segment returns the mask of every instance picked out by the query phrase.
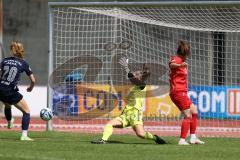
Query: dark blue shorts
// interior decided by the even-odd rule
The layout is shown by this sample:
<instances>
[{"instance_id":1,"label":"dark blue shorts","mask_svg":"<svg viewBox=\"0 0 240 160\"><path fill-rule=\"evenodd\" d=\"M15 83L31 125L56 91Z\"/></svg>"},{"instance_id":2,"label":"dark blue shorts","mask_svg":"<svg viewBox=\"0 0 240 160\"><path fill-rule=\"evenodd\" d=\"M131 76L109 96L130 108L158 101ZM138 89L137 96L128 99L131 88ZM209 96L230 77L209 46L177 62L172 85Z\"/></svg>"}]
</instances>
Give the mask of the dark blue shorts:
<instances>
[{"instance_id":1,"label":"dark blue shorts","mask_svg":"<svg viewBox=\"0 0 240 160\"><path fill-rule=\"evenodd\" d=\"M15 104L16 104L23 98L22 93L21 95L18 91L14 90L0 90L0 101L4 102L5 103L12 104L10 105Z\"/></svg>"}]
</instances>

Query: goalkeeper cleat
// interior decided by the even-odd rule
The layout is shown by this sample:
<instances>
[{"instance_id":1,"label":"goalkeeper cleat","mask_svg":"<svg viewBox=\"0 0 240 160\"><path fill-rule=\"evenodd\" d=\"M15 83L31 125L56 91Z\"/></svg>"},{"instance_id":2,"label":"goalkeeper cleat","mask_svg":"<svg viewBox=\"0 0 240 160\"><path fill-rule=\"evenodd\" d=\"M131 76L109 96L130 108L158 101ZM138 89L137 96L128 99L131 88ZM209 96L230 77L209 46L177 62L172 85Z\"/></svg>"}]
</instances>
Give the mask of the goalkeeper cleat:
<instances>
[{"instance_id":1,"label":"goalkeeper cleat","mask_svg":"<svg viewBox=\"0 0 240 160\"><path fill-rule=\"evenodd\" d=\"M33 139L29 138L31 137L25 136L21 136L20 140L23 141L33 141Z\"/></svg>"},{"instance_id":2,"label":"goalkeeper cleat","mask_svg":"<svg viewBox=\"0 0 240 160\"><path fill-rule=\"evenodd\" d=\"M13 128L14 118L13 118L9 121L8 122L7 127L8 129L12 129Z\"/></svg>"},{"instance_id":3,"label":"goalkeeper cleat","mask_svg":"<svg viewBox=\"0 0 240 160\"><path fill-rule=\"evenodd\" d=\"M184 140L180 140L178 143L178 145L191 145L188 143Z\"/></svg>"},{"instance_id":4,"label":"goalkeeper cleat","mask_svg":"<svg viewBox=\"0 0 240 160\"><path fill-rule=\"evenodd\" d=\"M191 138L190 140L190 144L204 144L206 143L197 138Z\"/></svg>"},{"instance_id":5,"label":"goalkeeper cleat","mask_svg":"<svg viewBox=\"0 0 240 160\"><path fill-rule=\"evenodd\" d=\"M94 141L91 141L92 144L106 144L106 141L102 139Z\"/></svg>"},{"instance_id":6,"label":"goalkeeper cleat","mask_svg":"<svg viewBox=\"0 0 240 160\"><path fill-rule=\"evenodd\" d=\"M158 144L166 144L166 143L163 139L156 135L153 136L157 139L154 141Z\"/></svg>"}]
</instances>

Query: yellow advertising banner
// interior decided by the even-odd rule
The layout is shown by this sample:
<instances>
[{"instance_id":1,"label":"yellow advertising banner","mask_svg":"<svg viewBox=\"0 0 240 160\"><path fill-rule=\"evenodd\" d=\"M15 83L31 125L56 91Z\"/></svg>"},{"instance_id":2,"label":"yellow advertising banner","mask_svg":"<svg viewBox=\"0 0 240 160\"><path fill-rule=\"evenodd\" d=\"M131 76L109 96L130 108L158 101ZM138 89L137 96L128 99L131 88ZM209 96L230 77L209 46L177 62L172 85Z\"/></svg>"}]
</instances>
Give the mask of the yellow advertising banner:
<instances>
[{"instance_id":1,"label":"yellow advertising banner","mask_svg":"<svg viewBox=\"0 0 240 160\"><path fill-rule=\"evenodd\" d=\"M146 96L145 105L145 109L144 113L145 117L166 117L170 118L177 117L180 115L180 111L178 109L171 100L169 93L164 93L160 95L154 94L153 90L154 91L157 91L155 90L158 86L148 86L147 91L148 91ZM161 90L161 86L159 86L159 90L160 88Z\"/></svg>"},{"instance_id":2,"label":"yellow advertising banner","mask_svg":"<svg viewBox=\"0 0 240 160\"><path fill-rule=\"evenodd\" d=\"M101 117L109 117L107 116L115 117L121 114L123 110L126 103L126 99L127 95L131 88L131 85L120 85L112 87L106 84L102 85L98 84L77 84L78 106L78 113L80 114L82 113L101 114ZM145 99L144 113L145 117L151 118L160 117L170 117L168 118L178 117L180 113L176 106L172 102L167 92L161 95L156 95L153 91L157 86L147 86L146 98Z\"/></svg>"}]
</instances>

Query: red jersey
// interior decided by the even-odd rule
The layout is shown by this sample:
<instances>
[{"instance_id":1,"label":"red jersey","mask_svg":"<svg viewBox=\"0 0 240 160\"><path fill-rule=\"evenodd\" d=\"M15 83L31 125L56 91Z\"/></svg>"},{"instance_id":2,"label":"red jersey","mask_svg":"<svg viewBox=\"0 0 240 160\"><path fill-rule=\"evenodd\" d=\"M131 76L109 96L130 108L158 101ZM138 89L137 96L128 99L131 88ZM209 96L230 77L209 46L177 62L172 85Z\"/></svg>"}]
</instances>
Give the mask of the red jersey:
<instances>
[{"instance_id":1,"label":"red jersey","mask_svg":"<svg viewBox=\"0 0 240 160\"><path fill-rule=\"evenodd\" d=\"M170 72L169 76L170 80L170 92L182 91L187 92L188 88L187 79L187 70L186 66L181 67L171 68L170 67ZM184 58L180 56L173 56L169 62L169 67L171 63L182 64L184 62Z\"/></svg>"}]
</instances>

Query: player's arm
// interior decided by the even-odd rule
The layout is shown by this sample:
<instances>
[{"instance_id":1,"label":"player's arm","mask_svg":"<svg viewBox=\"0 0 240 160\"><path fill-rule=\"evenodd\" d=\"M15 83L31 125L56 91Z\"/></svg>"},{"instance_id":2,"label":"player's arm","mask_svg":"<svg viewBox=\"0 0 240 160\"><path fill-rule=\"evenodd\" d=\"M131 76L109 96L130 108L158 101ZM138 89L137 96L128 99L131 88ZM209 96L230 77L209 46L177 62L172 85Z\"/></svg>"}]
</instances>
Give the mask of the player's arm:
<instances>
[{"instance_id":1,"label":"player's arm","mask_svg":"<svg viewBox=\"0 0 240 160\"><path fill-rule=\"evenodd\" d=\"M31 74L28 76L30 80L30 84L28 88L27 89L28 92L31 92L35 85L36 81L35 76L32 74Z\"/></svg>"},{"instance_id":2,"label":"player's arm","mask_svg":"<svg viewBox=\"0 0 240 160\"><path fill-rule=\"evenodd\" d=\"M170 62L169 67L172 69L180 67L184 67L188 65L186 64L188 63L184 62L180 64L175 63L171 63Z\"/></svg>"},{"instance_id":3,"label":"player's arm","mask_svg":"<svg viewBox=\"0 0 240 160\"><path fill-rule=\"evenodd\" d=\"M32 71L27 62L25 62L24 65L24 70L30 80L30 84L28 88L27 87L27 92L31 92L35 85L36 81L36 79Z\"/></svg>"},{"instance_id":4,"label":"player's arm","mask_svg":"<svg viewBox=\"0 0 240 160\"><path fill-rule=\"evenodd\" d=\"M127 74L126 73L126 78L128 78L128 74L130 71L130 70L128 66L128 59L124 57L120 59L119 62L120 65L123 66L123 67L125 70Z\"/></svg>"}]
</instances>

